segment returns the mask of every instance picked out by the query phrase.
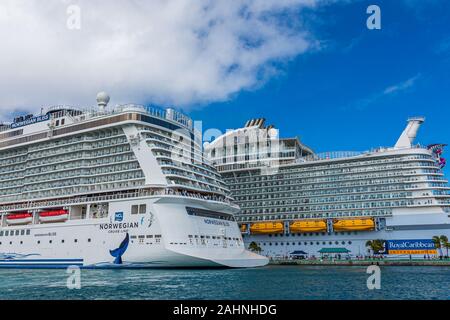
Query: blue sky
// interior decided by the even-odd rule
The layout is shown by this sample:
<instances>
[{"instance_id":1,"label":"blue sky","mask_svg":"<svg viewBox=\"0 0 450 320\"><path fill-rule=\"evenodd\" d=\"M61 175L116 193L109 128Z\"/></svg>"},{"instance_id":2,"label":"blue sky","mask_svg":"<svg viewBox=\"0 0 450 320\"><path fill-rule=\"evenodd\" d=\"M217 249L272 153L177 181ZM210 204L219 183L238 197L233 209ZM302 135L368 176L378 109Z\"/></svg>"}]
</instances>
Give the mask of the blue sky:
<instances>
[{"instance_id":1,"label":"blue sky","mask_svg":"<svg viewBox=\"0 0 450 320\"><path fill-rule=\"evenodd\" d=\"M361 151L380 146L393 146L404 127L407 117L421 115L427 117L416 141L423 143L450 143L450 133L448 129L450 96L450 0L260 0L110 1L107 6L98 1L78 0L75 5L79 16L68 15L71 3L54 0L43 6L39 0L26 1L1 0L0 11L9 15L0 15L0 37L3 43L0 65L0 120L11 120L11 114L37 112L44 106L63 104L83 107L95 105L95 97L98 91L110 92L112 106L123 103L135 103L162 106L173 106L204 122L203 128L225 129L240 127L250 118L263 117L280 129L281 137L297 136L317 152L342 150ZM367 7L373 3L381 8L381 30L367 30ZM70 28L73 18L79 19L79 28Z\"/></svg>"},{"instance_id":2,"label":"blue sky","mask_svg":"<svg viewBox=\"0 0 450 320\"><path fill-rule=\"evenodd\" d=\"M228 101L206 105L189 113L195 120L202 119L205 128L218 128L223 130L242 126L248 118L264 117L279 128L282 137L297 136L317 152L341 150L367 150L375 146L393 146L405 126L407 117L421 115L427 118L419 133L417 141L424 144L433 143L450 143L449 123L450 119L450 1L434 1L392 0L387 1L346 1L299 13L308 29L321 43L321 48L298 56L282 66L282 72L258 89L238 93ZM382 30L367 30L366 25L366 9L372 3L381 7Z\"/></svg>"}]
</instances>

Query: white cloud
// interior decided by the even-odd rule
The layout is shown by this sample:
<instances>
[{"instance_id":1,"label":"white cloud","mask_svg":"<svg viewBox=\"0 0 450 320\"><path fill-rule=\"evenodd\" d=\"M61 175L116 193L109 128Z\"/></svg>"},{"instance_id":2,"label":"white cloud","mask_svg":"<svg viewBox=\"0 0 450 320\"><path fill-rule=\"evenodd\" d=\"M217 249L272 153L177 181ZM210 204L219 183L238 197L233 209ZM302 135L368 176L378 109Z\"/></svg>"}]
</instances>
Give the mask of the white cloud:
<instances>
[{"instance_id":1,"label":"white cloud","mask_svg":"<svg viewBox=\"0 0 450 320\"><path fill-rule=\"evenodd\" d=\"M368 97L361 99L350 105L351 108L364 109L378 101L383 98L398 94L407 90L413 87L417 81L421 76L419 72L417 75L408 79L391 86L385 88L383 91L375 93Z\"/></svg>"},{"instance_id":2,"label":"white cloud","mask_svg":"<svg viewBox=\"0 0 450 320\"><path fill-rule=\"evenodd\" d=\"M277 71L276 63L288 60L310 49L315 43L312 37L302 27L300 11L302 7L313 7L321 0L151 0L108 1L104 0L1 0L0 6L0 118L14 110L35 110L44 105L55 104L92 105L97 91L106 90L111 94L113 103L149 101L160 104L172 104L187 108L193 105L228 99L237 92L257 87ZM66 25L68 16L66 10L69 5L78 5L81 9L81 30L69 30Z\"/></svg>"},{"instance_id":3,"label":"white cloud","mask_svg":"<svg viewBox=\"0 0 450 320\"><path fill-rule=\"evenodd\" d=\"M402 82L392 86L386 88L383 92L384 95L394 94L394 93L405 90L413 86L418 78L420 78L420 74L417 74L417 75Z\"/></svg>"}]
</instances>

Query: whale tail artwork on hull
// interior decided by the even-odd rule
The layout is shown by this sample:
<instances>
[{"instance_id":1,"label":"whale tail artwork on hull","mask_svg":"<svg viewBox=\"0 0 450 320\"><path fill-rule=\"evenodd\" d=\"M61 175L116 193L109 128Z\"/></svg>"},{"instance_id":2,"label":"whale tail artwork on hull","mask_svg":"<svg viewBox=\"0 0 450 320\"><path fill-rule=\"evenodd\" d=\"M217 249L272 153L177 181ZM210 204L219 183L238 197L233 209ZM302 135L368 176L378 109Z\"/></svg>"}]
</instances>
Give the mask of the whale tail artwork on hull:
<instances>
[{"instance_id":1,"label":"whale tail artwork on hull","mask_svg":"<svg viewBox=\"0 0 450 320\"><path fill-rule=\"evenodd\" d=\"M123 240L118 248L113 250L110 250L110 254L115 258L114 263L115 264L119 264L119 265L123 263L122 261L122 257L126 250L127 250L129 242L129 235L127 232L125 239Z\"/></svg>"}]
</instances>

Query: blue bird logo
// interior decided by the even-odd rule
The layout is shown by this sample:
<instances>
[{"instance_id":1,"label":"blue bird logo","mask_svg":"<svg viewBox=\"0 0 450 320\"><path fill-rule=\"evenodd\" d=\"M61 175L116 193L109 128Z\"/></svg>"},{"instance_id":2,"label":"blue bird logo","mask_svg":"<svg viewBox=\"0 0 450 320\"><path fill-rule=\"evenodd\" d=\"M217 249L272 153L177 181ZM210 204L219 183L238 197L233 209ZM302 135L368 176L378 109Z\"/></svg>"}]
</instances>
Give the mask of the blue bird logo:
<instances>
[{"instance_id":1,"label":"blue bird logo","mask_svg":"<svg viewBox=\"0 0 450 320\"><path fill-rule=\"evenodd\" d=\"M114 257L115 257L114 264L122 264L122 256L125 252L127 249L129 242L129 235L127 232L125 239L123 240L118 248L113 250L110 250L110 254Z\"/></svg>"}]
</instances>

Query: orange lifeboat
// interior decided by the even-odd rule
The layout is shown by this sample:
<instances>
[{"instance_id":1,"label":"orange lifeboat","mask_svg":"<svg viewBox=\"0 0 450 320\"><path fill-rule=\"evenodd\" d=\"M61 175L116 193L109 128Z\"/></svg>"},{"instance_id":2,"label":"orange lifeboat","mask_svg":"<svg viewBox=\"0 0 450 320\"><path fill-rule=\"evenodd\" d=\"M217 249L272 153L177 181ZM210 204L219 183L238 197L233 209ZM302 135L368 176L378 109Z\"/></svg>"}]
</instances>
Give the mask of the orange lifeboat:
<instances>
[{"instance_id":1,"label":"orange lifeboat","mask_svg":"<svg viewBox=\"0 0 450 320\"><path fill-rule=\"evenodd\" d=\"M251 224L250 229L251 234L276 234L283 233L284 231L284 227L283 223L278 221L279 222L260 222Z\"/></svg>"},{"instance_id":2,"label":"orange lifeboat","mask_svg":"<svg viewBox=\"0 0 450 320\"><path fill-rule=\"evenodd\" d=\"M22 225L32 223L33 217L34 216L30 213L17 213L15 214L11 214L7 215L6 220L7 224L10 225Z\"/></svg>"},{"instance_id":3,"label":"orange lifeboat","mask_svg":"<svg viewBox=\"0 0 450 320\"><path fill-rule=\"evenodd\" d=\"M246 224L242 224L241 226L240 224L240 229L241 233L245 233L247 230L247 225Z\"/></svg>"},{"instance_id":4,"label":"orange lifeboat","mask_svg":"<svg viewBox=\"0 0 450 320\"><path fill-rule=\"evenodd\" d=\"M333 223L333 227L334 231L371 231L375 229L375 222L373 218L359 218L355 219L349 219L335 220Z\"/></svg>"},{"instance_id":5,"label":"orange lifeboat","mask_svg":"<svg viewBox=\"0 0 450 320\"><path fill-rule=\"evenodd\" d=\"M69 218L69 214L67 210L53 210L51 211L44 211L39 213L39 221L43 223L56 222L61 222L65 221Z\"/></svg>"},{"instance_id":6,"label":"orange lifeboat","mask_svg":"<svg viewBox=\"0 0 450 320\"><path fill-rule=\"evenodd\" d=\"M295 221L290 224L290 232L293 233L300 233L319 232L326 232L327 230L327 224L325 220L304 220L302 221Z\"/></svg>"}]
</instances>

